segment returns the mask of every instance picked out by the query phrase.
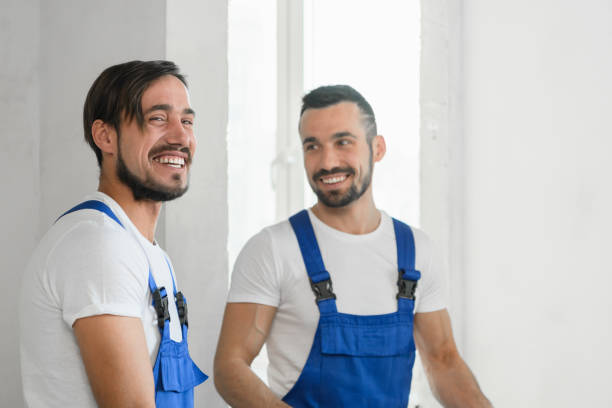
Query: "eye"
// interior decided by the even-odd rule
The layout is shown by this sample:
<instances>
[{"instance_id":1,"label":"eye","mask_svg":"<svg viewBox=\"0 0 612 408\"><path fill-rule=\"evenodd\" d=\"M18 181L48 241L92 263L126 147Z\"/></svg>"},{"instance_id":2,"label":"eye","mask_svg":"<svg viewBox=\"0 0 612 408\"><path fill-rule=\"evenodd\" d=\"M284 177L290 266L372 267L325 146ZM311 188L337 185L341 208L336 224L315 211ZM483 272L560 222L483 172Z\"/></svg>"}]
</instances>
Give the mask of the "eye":
<instances>
[{"instance_id":1,"label":"eye","mask_svg":"<svg viewBox=\"0 0 612 408\"><path fill-rule=\"evenodd\" d=\"M149 121L154 122L161 122L165 121L165 117L160 115L154 115L156 116L151 116L149 119Z\"/></svg>"},{"instance_id":2,"label":"eye","mask_svg":"<svg viewBox=\"0 0 612 408\"><path fill-rule=\"evenodd\" d=\"M182 122L183 125L189 126L193 126L194 121L192 120L194 119L183 119Z\"/></svg>"},{"instance_id":3,"label":"eye","mask_svg":"<svg viewBox=\"0 0 612 408\"><path fill-rule=\"evenodd\" d=\"M341 146L345 146L350 144L352 143L351 140L347 139L341 139L336 143Z\"/></svg>"},{"instance_id":4,"label":"eye","mask_svg":"<svg viewBox=\"0 0 612 408\"><path fill-rule=\"evenodd\" d=\"M304 151L311 151L317 149L317 146L314 144L307 144L305 145L304 146Z\"/></svg>"}]
</instances>

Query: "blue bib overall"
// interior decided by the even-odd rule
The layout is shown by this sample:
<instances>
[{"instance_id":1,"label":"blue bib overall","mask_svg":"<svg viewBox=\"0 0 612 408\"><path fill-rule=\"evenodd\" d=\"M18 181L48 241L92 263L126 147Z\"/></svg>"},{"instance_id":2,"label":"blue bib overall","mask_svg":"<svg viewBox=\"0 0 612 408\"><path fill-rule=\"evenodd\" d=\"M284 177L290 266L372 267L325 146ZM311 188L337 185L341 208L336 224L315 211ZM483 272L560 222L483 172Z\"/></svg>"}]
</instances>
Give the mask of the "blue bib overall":
<instances>
[{"instance_id":1,"label":"blue bib overall","mask_svg":"<svg viewBox=\"0 0 612 408\"><path fill-rule=\"evenodd\" d=\"M173 292L181 325L182 335L182 342L175 342L170 337L170 319L167 294L165 287L158 288L149 267L148 285L153 297L153 305L156 311L161 338L160 344L153 370L155 389L155 401L157 407L180 408L192 408L194 404L193 391L194 387L204 382L208 377L195 365L189 354L187 340L187 307L186 300L181 292L177 292L172 269L167 259L166 259L173 283ZM90 200L82 203L65 212L61 217L72 212L84 209L91 209L103 212L125 229L122 223L105 203L95 200Z\"/></svg>"},{"instance_id":2,"label":"blue bib overall","mask_svg":"<svg viewBox=\"0 0 612 408\"><path fill-rule=\"evenodd\" d=\"M413 330L414 295L420 272L414 269L415 258L414 239L410 227L393 218L397 249L398 267L398 310L393 313L378 315L353 315L338 312L330 276L325 268L308 213L305 209L289 219L297 239L319 310L320 316L312 347L305 365L296 383L282 400L293 407L366 407L405 408L408 403L415 353Z\"/></svg>"}]
</instances>

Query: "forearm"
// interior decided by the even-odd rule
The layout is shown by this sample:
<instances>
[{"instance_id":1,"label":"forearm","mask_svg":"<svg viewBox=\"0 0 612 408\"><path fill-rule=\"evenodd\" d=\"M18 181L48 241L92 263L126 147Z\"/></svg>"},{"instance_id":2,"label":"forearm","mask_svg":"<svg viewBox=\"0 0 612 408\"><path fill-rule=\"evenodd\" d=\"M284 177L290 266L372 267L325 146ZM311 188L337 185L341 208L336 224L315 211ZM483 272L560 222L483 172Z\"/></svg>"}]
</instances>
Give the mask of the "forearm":
<instances>
[{"instance_id":1,"label":"forearm","mask_svg":"<svg viewBox=\"0 0 612 408\"><path fill-rule=\"evenodd\" d=\"M442 362L433 362L425 366L430 386L434 395L443 406L447 408L488 408L493 406L481 391L475 378L468 367L459 354L456 354Z\"/></svg>"},{"instance_id":2,"label":"forearm","mask_svg":"<svg viewBox=\"0 0 612 408\"><path fill-rule=\"evenodd\" d=\"M237 408L245 407L264 408L289 407L290 406L281 401L251 369L244 360L236 359L226 359L223 363L217 362L215 365L215 385L219 393L230 406Z\"/></svg>"}]
</instances>

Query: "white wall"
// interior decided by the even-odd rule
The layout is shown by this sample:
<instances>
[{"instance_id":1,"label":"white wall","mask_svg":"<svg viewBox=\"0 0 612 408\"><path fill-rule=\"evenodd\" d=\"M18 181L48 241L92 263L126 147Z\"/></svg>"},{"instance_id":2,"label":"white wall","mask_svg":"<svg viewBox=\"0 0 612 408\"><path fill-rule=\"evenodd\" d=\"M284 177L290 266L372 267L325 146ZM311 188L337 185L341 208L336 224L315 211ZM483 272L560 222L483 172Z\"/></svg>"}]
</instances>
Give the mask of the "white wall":
<instances>
[{"instance_id":1,"label":"white wall","mask_svg":"<svg viewBox=\"0 0 612 408\"><path fill-rule=\"evenodd\" d=\"M206 373L212 374L212 362L227 286L227 261L226 246L227 230L226 177L216 177L226 172L227 70L226 56L227 6L225 0L210 0L201 5L196 2L168 3L164 0L104 1L59 0L48 2L10 0L0 3L0 131L3 146L0 155L3 164L2 181L2 253L0 265L6 288L0 298L0 324L4 329L0 344L0 387L3 406L17 407L23 405L19 375L16 305L20 275L35 244L57 216L82 196L96 189L98 172L95 156L83 140L82 105L91 83L103 69L113 64L134 59L173 59L189 77L193 105L198 114L197 132L199 148L195 158L190 190L184 198L168 205L159 227L157 237L166 247L175 264L178 280L190 302L190 337L192 355ZM223 406L210 380L196 394L196 406Z\"/></svg>"},{"instance_id":2,"label":"white wall","mask_svg":"<svg viewBox=\"0 0 612 408\"><path fill-rule=\"evenodd\" d=\"M192 106L196 112L196 135L198 144L191 173L190 187L185 196L167 204L165 225L166 235L166 248L172 258L179 275L180 282L188 299L190 311L189 337L191 354L210 379L203 385L196 388L195 407L226 407L213 385L213 361L228 289L228 259L227 248L228 222L227 187L227 127L228 105L227 52L227 2L223 0L184 0L180 2L168 1L166 19L167 23L166 54L168 59L176 61L186 73L190 89Z\"/></svg>"},{"instance_id":3,"label":"white wall","mask_svg":"<svg viewBox=\"0 0 612 408\"><path fill-rule=\"evenodd\" d=\"M38 137L39 133L39 55L39 8L38 1L9 0L0 2L0 86L0 161L2 165L0 175L1 196L0 239L0 271L4 288L0 297L0 325L2 332L0 339L0 391L2 406L17 407L22 405L17 337L18 327L16 304L21 272L35 244L38 223L39 193Z\"/></svg>"},{"instance_id":4,"label":"white wall","mask_svg":"<svg viewBox=\"0 0 612 408\"><path fill-rule=\"evenodd\" d=\"M569 1L535 1L463 0L465 182L464 283L465 315L465 356L479 378L480 383L497 407L612 407L612 395L609 390L612 335L612 269L610 265L612 218L612 160L612 123L609 116L612 103L612 4L609 0Z\"/></svg>"},{"instance_id":5,"label":"white wall","mask_svg":"<svg viewBox=\"0 0 612 408\"><path fill-rule=\"evenodd\" d=\"M97 186L98 170L93 152L83 140L82 109L87 91L101 71L111 65L133 59L162 59L165 54L165 0L148 1L142 0L127 2L114 0L97 3L75 0L63 0L51 2L41 1L41 17L40 68L40 166L41 188L39 237L43 235L59 213ZM133 15L140 15L134 20Z\"/></svg>"},{"instance_id":6,"label":"white wall","mask_svg":"<svg viewBox=\"0 0 612 408\"><path fill-rule=\"evenodd\" d=\"M461 52L462 48L461 25L461 0L421 0L421 56L420 79L421 126L420 133L420 225L434 241L439 264L446 275L449 286L447 307L450 315L457 346L462 353L465 335L464 325L465 311L464 307L463 250L461 246L463 229L463 190L462 177L458 176L463 173L463 152L461 88ZM440 407L431 392L424 372L417 358L411 395L411 402L427 408Z\"/></svg>"}]
</instances>

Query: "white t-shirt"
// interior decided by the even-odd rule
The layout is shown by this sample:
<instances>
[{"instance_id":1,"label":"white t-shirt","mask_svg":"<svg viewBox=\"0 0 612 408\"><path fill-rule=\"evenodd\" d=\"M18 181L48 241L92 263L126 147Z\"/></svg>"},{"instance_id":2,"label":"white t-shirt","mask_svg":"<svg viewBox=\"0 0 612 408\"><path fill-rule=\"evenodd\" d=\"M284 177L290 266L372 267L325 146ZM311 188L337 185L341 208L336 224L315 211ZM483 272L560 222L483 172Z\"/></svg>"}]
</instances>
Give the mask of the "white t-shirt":
<instances>
[{"instance_id":1,"label":"white t-shirt","mask_svg":"<svg viewBox=\"0 0 612 408\"><path fill-rule=\"evenodd\" d=\"M20 310L20 351L24 397L28 407L96 407L72 327L77 319L89 316L108 314L141 318L143 325L149 354L153 366L160 341L160 335L148 283L149 263L158 288L164 286L168 292L171 338L180 342L182 335L172 289L172 279L164 251L157 245L150 242L138 231L118 204L107 195L97 192L82 200L98 200L107 204L126 228L124 229L108 216L98 210L80 210L64 216L54 224L43 238L32 256L22 279Z\"/></svg>"},{"instance_id":2,"label":"white t-shirt","mask_svg":"<svg viewBox=\"0 0 612 408\"><path fill-rule=\"evenodd\" d=\"M319 313L295 235L289 221L285 221L266 228L249 240L238 257L234 267L228 302L243 302L263 304L278 307L266 344L269 359L268 378L270 387L275 394L281 398L295 385L309 354L319 318ZM360 315L372 315L396 312L397 308L397 282L398 276L396 244L392 218L381 210L381 222L375 231L367 234L348 234L332 228L322 222L309 209L309 214L327 271L331 274L338 312ZM430 241L422 231L412 228L415 240L416 256L415 268L422 273L416 292L415 313L436 311L446 307L443 277L435 265Z\"/></svg>"}]
</instances>

